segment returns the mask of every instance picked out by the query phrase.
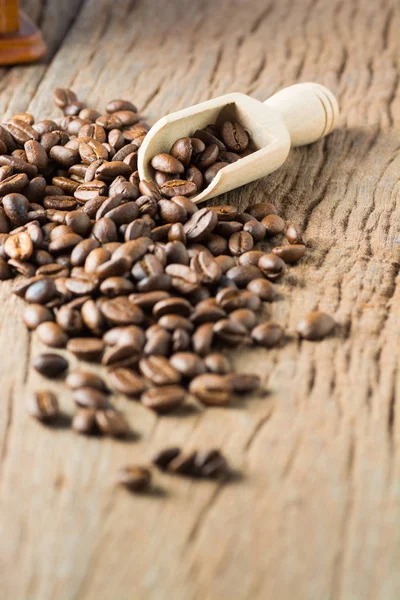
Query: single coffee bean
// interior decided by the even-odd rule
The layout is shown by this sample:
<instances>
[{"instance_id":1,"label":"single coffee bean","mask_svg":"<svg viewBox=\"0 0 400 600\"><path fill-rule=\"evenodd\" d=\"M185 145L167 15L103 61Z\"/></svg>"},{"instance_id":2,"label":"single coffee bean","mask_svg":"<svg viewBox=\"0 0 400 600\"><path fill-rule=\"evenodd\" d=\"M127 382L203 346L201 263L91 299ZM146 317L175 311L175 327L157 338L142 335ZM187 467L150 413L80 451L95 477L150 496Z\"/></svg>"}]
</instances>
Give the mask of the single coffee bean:
<instances>
[{"instance_id":1,"label":"single coffee bean","mask_svg":"<svg viewBox=\"0 0 400 600\"><path fill-rule=\"evenodd\" d=\"M252 205L247 208L246 211L252 217L257 220L261 221L267 216L273 214L277 215L277 211L275 206L268 202L261 202Z\"/></svg>"},{"instance_id":2,"label":"single coffee bean","mask_svg":"<svg viewBox=\"0 0 400 600\"><path fill-rule=\"evenodd\" d=\"M216 213L207 207L198 211L188 220L184 226L184 228L188 241L195 243L206 237L206 235L212 232L218 222L218 218Z\"/></svg>"},{"instance_id":3,"label":"single coffee bean","mask_svg":"<svg viewBox=\"0 0 400 600\"><path fill-rule=\"evenodd\" d=\"M284 261L280 258L274 254L265 254L258 260L258 266L266 277L269 279L274 280L280 279L285 274L286 268Z\"/></svg>"},{"instance_id":4,"label":"single coffee bean","mask_svg":"<svg viewBox=\"0 0 400 600\"><path fill-rule=\"evenodd\" d=\"M181 452L180 448L176 447L171 447L162 450L155 455L152 460L153 464L163 471L167 470L169 465Z\"/></svg>"},{"instance_id":5,"label":"single coffee bean","mask_svg":"<svg viewBox=\"0 0 400 600\"><path fill-rule=\"evenodd\" d=\"M28 233L24 231L9 236L4 245L4 250L7 256L11 258L23 261L27 261L32 256L33 250L33 244L31 239Z\"/></svg>"},{"instance_id":6,"label":"single coffee bean","mask_svg":"<svg viewBox=\"0 0 400 600\"><path fill-rule=\"evenodd\" d=\"M194 194L197 190L197 185L192 181L175 179L166 182L161 186L160 190L162 195L167 198L171 198L175 196L190 196Z\"/></svg>"},{"instance_id":7,"label":"single coffee bean","mask_svg":"<svg viewBox=\"0 0 400 600\"><path fill-rule=\"evenodd\" d=\"M226 377L234 392L238 394L249 393L257 391L260 387L260 377L255 374L245 374L229 373Z\"/></svg>"},{"instance_id":8,"label":"single coffee bean","mask_svg":"<svg viewBox=\"0 0 400 600\"><path fill-rule=\"evenodd\" d=\"M0 195L4 196L8 194L22 192L28 184L28 176L24 173L18 173L5 178L0 182Z\"/></svg>"},{"instance_id":9,"label":"single coffee bean","mask_svg":"<svg viewBox=\"0 0 400 600\"><path fill-rule=\"evenodd\" d=\"M212 322L204 323L197 328L192 337L192 343L194 352L204 357L210 352L212 345L214 337L214 329L213 331L214 323Z\"/></svg>"},{"instance_id":10,"label":"single coffee bean","mask_svg":"<svg viewBox=\"0 0 400 600\"><path fill-rule=\"evenodd\" d=\"M262 278L263 274L261 270L257 266L247 265L238 265L230 269L226 273L226 277L231 280L240 288L245 287L253 280L258 278Z\"/></svg>"},{"instance_id":11,"label":"single coffee bean","mask_svg":"<svg viewBox=\"0 0 400 600\"><path fill-rule=\"evenodd\" d=\"M237 122L232 122L226 121L223 125L221 130L222 138L228 150L235 152L242 152L247 149L249 142L249 138L245 130L241 124Z\"/></svg>"},{"instance_id":12,"label":"single coffee bean","mask_svg":"<svg viewBox=\"0 0 400 600\"><path fill-rule=\"evenodd\" d=\"M46 304L52 300L57 294L57 290L54 280L47 278L43 277L38 280L32 283L27 289L25 293L25 301L30 303L37 304Z\"/></svg>"},{"instance_id":13,"label":"single coffee bean","mask_svg":"<svg viewBox=\"0 0 400 600\"><path fill-rule=\"evenodd\" d=\"M210 406L224 406L228 404L231 398L232 390L231 386L225 376L213 374L204 374L197 377L191 381L189 388L190 393L192 394L204 404Z\"/></svg>"},{"instance_id":14,"label":"single coffee bean","mask_svg":"<svg viewBox=\"0 0 400 600\"><path fill-rule=\"evenodd\" d=\"M196 376L205 373L206 369L203 360L199 356L194 353L188 352L179 352L172 355L170 359L170 363L183 377L191 379Z\"/></svg>"},{"instance_id":15,"label":"single coffee bean","mask_svg":"<svg viewBox=\"0 0 400 600\"><path fill-rule=\"evenodd\" d=\"M161 153L156 155L152 158L151 163L152 167L157 170L165 173L174 174L184 174L184 167L182 163L178 159L171 155L166 153Z\"/></svg>"},{"instance_id":16,"label":"single coffee bean","mask_svg":"<svg viewBox=\"0 0 400 600\"><path fill-rule=\"evenodd\" d=\"M274 214L270 214L263 218L261 222L264 226L266 231L266 237L272 237L283 232L285 228L285 223L283 219L279 216Z\"/></svg>"},{"instance_id":17,"label":"single coffee bean","mask_svg":"<svg viewBox=\"0 0 400 600\"><path fill-rule=\"evenodd\" d=\"M180 382L181 378L179 373L169 362L164 356L150 356L139 361L139 366L140 370L144 376L150 380L154 385L159 386L175 384Z\"/></svg>"},{"instance_id":18,"label":"single coffee bean","mask_svg":"<svg viewBox=\"0 0 400 600\"><path fill-rule=\"evenodd\" d=\"M53 93L53 101L59 108L63 109L67 106L77 101L77 97L75 93L71 90L66 88L56 88Z\"/></svg>"},{"instance_id":19,"label":"single coffee bean","mask_svg":"<svg viewBox=\"0 0 400 600\"><path fill-rule=\"evenodd\" d=\"M141 399L142 404L158 413L162 414L176 409L184 404L185 396L185 389L177 385L164 385L164 386L153 388L142 394Z\"/></svg>"},{"instance_id":20,"label":"single coffee bean","mask_svg":"<svg viewBox=\"0 0 400 600\"><path fill-rule=\"evenodd\" d=\"M119 326L108 330L103 336L103 340L106 344L111 346L118 345L128 345L133 347L138 353L142 351L145 343L145 333L139 326L133 325L128 326Z\"/></svg>"},{"instance_id":21,"label":"single coffee bean","mask_svg":"<svg viewBox=\"0 0 400 600\"><path fill-rule=\"evenodd\" d=\"M179 139L175 142L171 148L170 153L173 157L177 159L179 162L185 166L189 166L193 149L192 141L191 138L185 137Z\"/></svg>"},{"instance_id":22,"label":"single coffee bean","mask_svg":"<svg viewBox=\"0 0 400 600\"><path fill-rule=\"evenodd\" d=\"M264 301L271 302L276 299L277 294L274 287L272 283L265 279L260 278L258 279L253 279L247 286L247 290L257 295L260 299Z\"/></svg>"},{"instance_id":23,"label":"single coffee bean","mask_svg":"<svg viewBox=\"0 0 400 600\"><path fill-rule=\"evenodd\" d=\"M80 408L73 418L72 423L72 429L76 432L80 434L89 435L95 433L97 429L96 420L95 416L96 412L94 409Z\"/></svg>"},{"instance_id":24,"label":"single coffee bean","mask_svg":"<svg viewBox=\"0 0 400 600\"><path fill-rule=\"evenodd\" d=\"M289 264L293 264L297 262L304 256L306 248L305 245L299 244L291 244L293 245L280 246L273 248L272 252L281 258L285 263Z\"/></svg>"},{"instance_id":25,"label":"single coffee bean","mask_svg":"<svg viewBox=\"0 0 400 600\"><path fill-rule=\"evenodd\" d=\"M100 431L105 435L118 438L121 437L126 437L130 432L130 428L128 423L123 414L117 411L110 409L102 410L96 411L96 423Z\"/></svg>"},{"instance_id":26,"label":"single coffee bean","mask_svg":"<svg viewBox=\"0 0 400 600\"><path fill-rule=\"evenodd\" d=\"M44 376L49 378L53 378L57 377L66 371L68 367L68 362L65 358L57 354L45 353L39 355L35 357L32 364L34 369L38 372Z\"/></svg>"},{"instance_id":27,"label":"single coffee bean","mask_svg":"<svg viewBox=\"0 0 400 600\"><path fill-rule=\"evenodd\" d=\"M254 342L258 345L270 348L279 344L282 340L284 336L284 332L282 328L279 324L272 321L267 321L256 326L251 332L251 337Z\"/></svg>"},{"instance_id":28,"label":"single coffee bean","mask_svg":"<svg viewBox=\"0 0 400 600\"><path fill-rule=\"evenodd\" d=\"M213 165L216 161L218 157L219 153L219 148L217 144L210 144L201 154L196 157L196 166L202 171L206 170ZM206 177L205 178L208 184L209 183Z\"/></svg>"},{"instance_id":29,"label":"single coffee bean","mask_svg":"<svg viewBox=\"0 0 400 600\"><path fill-rule=\"evenodd\" d=\"M295 244L293 245L303 244L302 235L300 228L293 224L290 224L287 228L287 229L285 234L289 244Z\"/></svg>"},{"instance_id":30,"label":"single coffee bean","mask_svg":"<svg viewBox=\"0 0 400 600\"><path fill-rule=\"evenodd\" d=\"M254 312L246 308L241 308L243 309L238 309L230 313L230 319L235 321L246 327L247 330L250 331L255 327L257 322L257 318Z\"/></svg>"},{"instance_id":31,"label":"single coffee bean","mask_svg":"<svg viewBox=\"0 0 400 600\"><path fill-rule=\"evenodd\" d=\"M103 409L108 406L108 398L106 393L94 387L82 387L74 389L73 394L73 398L76 404L81 407L85 408L89 408L97 410Z\"/></svg>"},{"instance_id":32,"label":"single coffee bean","mask_svg":"<svg viewBox=\"0 0 400 600\"><path fill-rule=\"evenodd\" d=\"M106 112L111 114L119 111L123 111L127 110L128 111L137 112L137 109L135 105L130 102L131 101L118 99L116 100L112 100L107 104L106 108Z\"/></svg>"},{"instance_id":33,"label":"single coffee bean","mask_svg":"<svg viewBox=\"0 0 400 600\"><path fill-rule=\"evenodd\" d=\"M145 492L149 490L151 483L151 473L148 468L134 465L130 465L122 468L117 471L117 483L134 492Z\"/></svg>"},{"instance_id":34,"label":"single coffee bean","mask_svg":"<svg viewBox=\"0 0 400 600\"><path fill-rule=\"evenodd\" d=\"M112 387L118 392L130 396L138 396L143 393L146 388L146 384L143 378L139 376L131 370L126 368L116 368L109 372L108 378Z\"/></svg>"},{"instance_id":35,"label":"single coffee bean","mask_svg":"<svg viewBox=\"0 0 400 600\"><path fill-rule=\"evenodd\" d=\"M123 296L105 300L99 307L104 317L114 325L136 325L142 323L144 320L144 314L140 308L131 303L129 299Z\"/></svg>"},{"instance_id":36,"label":"single coffee bean","mask_svg":"<svg viewBox=\"0 0 400 600\"><path fill-rule=\"evenodd\" d=\"M266 229L263 223L258 221L254 219L246 222L243 226L243 231L248 232L252 236L255 243L261 242L266 236Z\"/></svg>"},{"instance_id":37,"label":"single coffee bean","mask_svg":"<svg viewBox=\"0 0 400 600\"><path fill-rule=\"evenodd\" d=\"M334 319L329 314L319 311L315 311L307 314L304 318L300 320L297 326L297 331L301 338L314 341L322 339L329 335L334 330L336 323Z\"/></svg>"},{"instance_id":38,"label":"single coffee bean","mask_svg":"<svg viewBox=\"0 0 400 600\"><path fill-rule=\"evenodd\" d=\"M28 411L31 416L46 423L53 422L59 417L59 409L57 397L53 392L46 390L42 390L33 393L29 398Z\"/></svg>"},{"instance_id":39,"label":"single coffee bean","mask_svg":"<svg viewBox=\"0 0 400 600\"><path fill-rule=\"evenodd\" d=\"M44 344L51 347L58 348L62 348L66 346L68 339L67 334L63 331L59 325L51 321L47 321L40 324L37 328L37 335L39 340Z\"/></svg>"},{"instance_id":40,"label":"single coffee bean","mask_svg":"<svg viewBox=\"0 0 400 600\"><path fill-rule=\"evenodd\" d=\"M208 355L204 358L204 363L207 371L211 372L211 373L223 375L229 373L232 369L229 360L223 354L215 352L217 353L212 353Z\"/></svg>"},{"instance_id":41,"label":"single coffee bean","mask_svg":"<svg viewBox=\"0 0 400 600\"><path fill-rule=\"evenodd\" d=\"M103 365L108 366L116 366L120 365L129 366L137 364L140 356L136 349L130 345L118 344L110 348L107 348L104 353L101 361Z\"/></svg>"},{"instance_id":42,"label":"single coffee bean","mask_svg":"<svg viewBox=\"0 0 400 600\"><path fill-rule=\"evenodd\" d=\"M81 360L92 361L97 361L100 357L103 352L104 348L104 343L101 339L95 338L73 338L68 341L67 346L67 350L71 352Z\"/></svg>"},{"instance_id":43,"label":"single coffee bean","mask_svg":"<svg viewBox=\"0 0 400 600\"><path fill-rule=\"evenodd\" d=\"M215 335L221 340L226 343L230 345L236 345L247 342L248 338L248 333L247 328L237 321L229 319L221 319L214 324L213 330Z\"/></svg>"},{"instance_id":44,"label":"single coffee bean","mask_svg":"<svg viewBox=\"0 0 400 600\"><path fill-rule=\"evenodd\" d=\"M197 455L196 451L187 454L181 453L174 459L169 463L168 467L168 471L172 473L187 476L196 476L197 474L195 463Z\"/></svg>"},{"instance_id":45,"label":"single coffee bean","mask_svg":"<svg viewBox=\"0 0 400 600\"><path fill-rule=\"evenodd\" d=\"M72 372L67 376L66 380L66 384L70 389L75 390L81 388L93 388L100 391L104 393L108 393L108 389L103 379L98 375L95 372L78 370Z\"/></svg>"},{"instance_id":46,"label":"single coffee bean","mask_svg":"<svg viewBox=\"0 0 400 600\"><path fill-rule=\"evenodd\" d=\"M24 323L28 328L32 330L36 328L43 323L50 322L54 321L54 316L52 311L45 307L39 304L31 304L24 309L23 316L22 318Z\"/></svg>"},{"instance_id":47,"label":"single coffee bean","mask_svg":"<svg viewBox=\"0 0 400 600\"><path fill-rule=\"evenodd\" d=\"M248 232L243 231L239 231L239 232L232 234L229 240L229 249L232 255L238 256L253 249L254 241L252 237Z\"/></svg>"},{"instance_id":48,"label":"single coffee bean","mask_svg":"<svg viewBox=\"0 0 400 600\"><path fill-rule=\"evenodd\" d=\"M3 197L2 202L3 207L6 214L8 218L14 226L20 226L25 224L28 220L28 211L29 203L26 197L18 193L9 193Z\"/></svg>"},{"instance_id":49,"label":"single coffee bean","mask_svg":"<svg viewBox=\"0 0 400 600\"><path fill-rule=\"evenodd\" d=\"M72 306L65 305L58 310L56 314L56 319L57 323L61 328L65 332L70 335L77 335L82 331L83 327L83 323L80 311L71 307Z\"/></svg>"}]
</instances>

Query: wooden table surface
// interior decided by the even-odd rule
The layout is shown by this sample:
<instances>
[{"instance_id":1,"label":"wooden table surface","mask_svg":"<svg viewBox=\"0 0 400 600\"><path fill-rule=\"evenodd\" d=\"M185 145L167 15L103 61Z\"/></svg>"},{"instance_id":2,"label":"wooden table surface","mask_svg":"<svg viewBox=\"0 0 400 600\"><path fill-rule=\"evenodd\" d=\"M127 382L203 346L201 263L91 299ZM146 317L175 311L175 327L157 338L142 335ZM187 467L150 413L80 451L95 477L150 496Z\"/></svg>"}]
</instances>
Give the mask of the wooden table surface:
<instances>
[{"instance_id":1,"label":"wooden table surface","mask_svg":"<svg viewBox=\"0 0 400 600\"><path fill-rule=\"evenodd\" d=\"M399 451L400 223L400 90L400 13L396 0L136 0L26 0L25 9L41 27L49 45L49 58L41 64L0 70L0 115L26 110L42 117L60 114L50 103L53 87L72 87L83 100L96 107L117 96L132 99L152 121L168 112L231 91L247 92L262 101L284 85L313 80L329 85L341 101L340 127L328 138L312 146L294 150L285 166L268 178L229 194L224 200L242 207L267 198L276 204L284 216L304 228L310 253L279 286L282 298L264 311L292 331L301 316L317 307L335 315L340 325L337 335L320 343L298 342L293 335L281 350L238 350L232 355L239 370L259 372L270 393L267 397L241 400L228 409L212 409L179 417L158 418L139 405L120 398L117 405L125 411L141 439L130 443L77 437L68 428L46 429L26 416L24 403L28 391L42 384L28 366L41 347L20 322L22 303L11 294L8 282L0 285L1 402L0 409L0 599L4 600L397 600L400 596L400 456ZM158 493L148 497L132 496L113 485L115 470L124 463L147 462L155 451L171 443L191 447L221 446L241 476L227 485L157 475ZM61 382L56 384L64 409L71 414L73 405Z\"/></svg>"}]
</instances>

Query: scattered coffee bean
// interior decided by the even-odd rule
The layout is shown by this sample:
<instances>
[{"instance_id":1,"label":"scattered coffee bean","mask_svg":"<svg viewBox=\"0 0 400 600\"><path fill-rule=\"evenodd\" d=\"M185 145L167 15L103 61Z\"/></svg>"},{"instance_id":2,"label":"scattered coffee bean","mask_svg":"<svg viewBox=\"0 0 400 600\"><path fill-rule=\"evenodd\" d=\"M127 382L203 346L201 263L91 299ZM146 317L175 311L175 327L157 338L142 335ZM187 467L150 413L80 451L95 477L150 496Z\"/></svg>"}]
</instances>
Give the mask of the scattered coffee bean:
<instances>
[{"instance_id":1,"label":"scattered coffee bean","mask_svg":"<svg viewBox=\"0 0 400 600\"><path fill-rule=\"evenodd\" d=\"M143 393L141 397L141 403L148 408L150 408L156 412L161 413L165 413L174 410L183 404L185 397L185 389L177 385L164 385L162 386L153 388Z\"/></svg>"},{"instance_id":2,"label":"scattered coffee bean","mask_svg":"<svg viewBox=\"0 0 400 600\"><path fill-rule=\"evenodd\" d=\"M117 475L117 483L125 487L134 492L144 492L149 490L151 483L151 472L147 468L139 466L133 466L129 465L118 470Z\"/></svg>"},{"instance_id":3,"label":"scattered coffee bean","mask_svg":"<svg viewBox=\"0 0 400 600\"><path fill-rule=\"evenodd\" d=\"M34 369L44 376L49 378L53 378L57 377L66 371L68 367L68 362L65 358L57 354L45 353L39 355L35 357L32 364Z\"/></svg>"},{"instance_id":4,"label":"scattered coffee bean","mask_svg":"<svg viewBox=\"0 0 400 600\"><path fill-rule=\"evenodd\" d=\"M251 336L254 342L259 345L264 346L269 348L277 345L283 338L284 333L282 328L279 324L272 321L267 321L256 326L251 332Z\"/></svg>"},{"instance_id":5,"label":"scattered coffee bean","mask_svg":"<svg viewBox=\"0 0 400 600\"><path fill-rule=\"evenodd\" d=\"M43 422L52 422L56 420L59 415L59 409L56 395L50 391L44 390L35 392L30 396L28 407L28 411L31 416Z\"/></svg>"},{"instance_id":6,"label":"scattered coffee bean","mask_svg":"<svg viewBox=\"0 0 400 600\"><path fill-rule=\"evenodd\" d=\"M319 311L315 311L310 313L309 313L301 320L299 322L297 326L297 331L300 336L305 339L314 341L323 339L332 332L336 325L335 321L329 314Z\"/></svg>"}]
</instances>

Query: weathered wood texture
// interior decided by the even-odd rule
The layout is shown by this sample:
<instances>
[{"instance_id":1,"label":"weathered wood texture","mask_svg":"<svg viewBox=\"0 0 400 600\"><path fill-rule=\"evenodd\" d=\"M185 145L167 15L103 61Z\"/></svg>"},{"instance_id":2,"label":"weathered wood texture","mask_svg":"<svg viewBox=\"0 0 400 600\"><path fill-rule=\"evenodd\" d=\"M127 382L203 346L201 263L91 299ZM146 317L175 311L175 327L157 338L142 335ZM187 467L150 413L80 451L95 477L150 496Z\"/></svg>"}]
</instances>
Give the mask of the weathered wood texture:
<instances>
[{"instance_id":1,"label":"weathered wood texture","mask_svg":"<svg viewBox=\"0 0 400 600\"><path fill-rule=\"evenodd\" d=\"M156 418L137 404L119 399L141 439L132 443L79 438L66 429L44 429L24 415L25 392L43 383L27 369L39 346L20 323L21 305L5 283L0 286L1 401L0 406L0 598L7 600L160 600L168 597L174 600L397 600L400 596L400 479L399 358L400 330L399 225L400 13L396 0L219 0L137 0L29 0L25 7L42 28L51 50L46 63L0 71L0 114L27 109L44 117L58 114L48 104L53 86L71 86L90 104L101 105L113 97L130 97L151 119L218 94L239 90L263 99L285 85L312 79L328 85L338 94L342 110L340 128L327 139L310 147L294 150L285 166L269 178L228 195L227 200L241 206L266 198L273 200L287 218L304 227L311 252L280 286L283 298L265 310L291 331L304 312L319 307L335 315L341 326L336 336L321 343L299 343L291 336L282 350L235 352L237 368L259 372L271 393L267 398L249 399L226 410L213 409L181 417ZM156 479L165 494L152 497L133 497L113 485L114 470L123 463L148 460L155 450L173 442L188 447L220 445L244 477L226 486L161 476ZM70 396L56 383L67 413L72 411Z\"/></svg>"}]
</instances>

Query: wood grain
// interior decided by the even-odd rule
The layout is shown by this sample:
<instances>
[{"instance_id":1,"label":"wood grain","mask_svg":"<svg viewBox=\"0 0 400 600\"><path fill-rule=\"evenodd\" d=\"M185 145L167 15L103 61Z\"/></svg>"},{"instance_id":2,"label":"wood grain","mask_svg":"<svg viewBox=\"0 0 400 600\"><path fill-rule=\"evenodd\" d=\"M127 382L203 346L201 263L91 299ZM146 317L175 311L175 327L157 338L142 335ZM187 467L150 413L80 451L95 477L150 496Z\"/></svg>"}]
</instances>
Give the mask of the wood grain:
<instances>
[{"instance_id":1,"label":"wood grain","mask_svg":"<svg viewBox=\"0 0 400 600\"><path fill-rule=\"evenodd\" d=\"M230 91L241 91L263 100L284 85L313 80L327 85L338 95L341 108L340 127L330 137L307 148L295 148L285 166L271 176L221 198L240 207L267 198L275 203L287 219L304 227L311 252L280 286L281 300L264 310L288 328L288 341L281 350L236 351L233 356L239 370L257 370L270 392L266 398L247 398L228 410L214 409L181 417L156 418L137 404L119 399L141 439L131 443L77 438L67 428L56 431L42 427L25 417L24 400L28 391L44 384L28 367L39 346L20 323L21 305L6 282L0 286L0 321L2 401L0 405L0 597L9 600L157 600L168 598L175 600L397 600L400 596L400 486L399 351L400 335L399 222L400 14L395 0L249 0L147 1L110 0L28 1L25 7L41 26L52 51L47 63L28 68L18 67L0 72L0 114L26 109L44 117L58 114L48 103L54 86L71 86L88 103L101 106L114 97L128 97L138 104L151 122L166 113ZM113 485L114 470L127 462L148 461L155 450L172 443L190 448L220 445L242 476L227 486L162 476L157 477L161 492L153 497L133 497ZM335 315L341 326L336 336L320 343L298 342L290 334L303 313L318 307ZM57 382L64 410L71 414L71 398Z\"/></svg>"}]
</instances>

